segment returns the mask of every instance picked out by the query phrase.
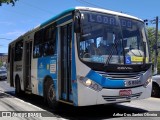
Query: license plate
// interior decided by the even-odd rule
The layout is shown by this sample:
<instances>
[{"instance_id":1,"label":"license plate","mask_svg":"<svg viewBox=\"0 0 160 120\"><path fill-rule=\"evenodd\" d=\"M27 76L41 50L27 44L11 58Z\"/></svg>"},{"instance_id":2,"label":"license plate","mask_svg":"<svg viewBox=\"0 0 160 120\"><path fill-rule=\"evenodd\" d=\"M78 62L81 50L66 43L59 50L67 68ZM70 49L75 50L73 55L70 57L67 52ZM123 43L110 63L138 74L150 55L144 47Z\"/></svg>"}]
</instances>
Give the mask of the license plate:
<instances>
[{"instance_id":1,"label":"license plate","mask_svg":"<svg viewBox=\"0 0 160 120\"><path fill-rule=\"evenodd\" d=\"M130 90L120 90L119 93L120 96L130 96L132 93L132 91Z\"/></svg>"}]
</instances>

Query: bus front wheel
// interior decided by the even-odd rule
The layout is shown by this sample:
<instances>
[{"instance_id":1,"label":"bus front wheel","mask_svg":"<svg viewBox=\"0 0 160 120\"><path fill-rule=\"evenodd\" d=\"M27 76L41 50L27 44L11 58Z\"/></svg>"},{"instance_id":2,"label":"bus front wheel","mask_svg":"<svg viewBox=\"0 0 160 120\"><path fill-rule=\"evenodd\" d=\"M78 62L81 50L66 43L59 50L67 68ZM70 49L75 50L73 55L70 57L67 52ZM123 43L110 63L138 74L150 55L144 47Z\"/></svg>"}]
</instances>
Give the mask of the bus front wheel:
<instances>
[{"instance_id":1,"label":"bus front wheel","mask_svg":"<svg viewBox=\"0 0 160 120\"><path fill-rule=\"evenodd\" d=\"M52 79L50 79L46 81L45 88L46 93L45 94L46 99L48 104L50 108L56 108L57 107L56 94L54 85Z\"/></svg>"}]
</instances>

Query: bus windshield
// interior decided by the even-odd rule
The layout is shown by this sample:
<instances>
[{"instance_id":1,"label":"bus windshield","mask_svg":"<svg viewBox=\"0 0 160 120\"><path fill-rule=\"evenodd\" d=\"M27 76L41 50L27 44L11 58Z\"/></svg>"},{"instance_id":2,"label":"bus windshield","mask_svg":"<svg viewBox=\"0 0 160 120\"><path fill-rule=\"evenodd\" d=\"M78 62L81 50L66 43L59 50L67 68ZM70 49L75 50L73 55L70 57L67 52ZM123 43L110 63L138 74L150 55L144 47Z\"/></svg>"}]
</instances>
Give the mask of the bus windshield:
<instances>
[{"instance_id":1,"label":"bus windshield","mask_svg":"<svg viewBox=\"0 0 160 120\"><path fill-rule=\"evenodd\" d=\"M81 11L81 31L80 38L78 44L79 57L82 61L89 62L97 63L112 64L141 64L148 63L149 61L149 56L147 40L144 26L143 22L137 20L124 17L116 16L117 15L106 14L93 12Z\"/></svg>"}]
</instances>

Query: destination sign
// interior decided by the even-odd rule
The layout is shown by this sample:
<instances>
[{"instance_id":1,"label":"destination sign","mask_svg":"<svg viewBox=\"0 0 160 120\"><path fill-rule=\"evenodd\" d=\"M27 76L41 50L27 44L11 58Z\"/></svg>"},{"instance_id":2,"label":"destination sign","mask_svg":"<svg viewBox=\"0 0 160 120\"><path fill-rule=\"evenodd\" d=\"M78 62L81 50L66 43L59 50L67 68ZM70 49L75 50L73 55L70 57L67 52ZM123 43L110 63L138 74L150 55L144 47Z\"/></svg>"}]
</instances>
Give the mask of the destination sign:
<instances>
[{"instance_id":1,"label":"destination sign","mask_svg":"<svg viewBox=\"0 0 160 120\"><path fill-rule=\"evenodd\" d=\"M88 22L97 23L110 25L114 26L118 26L118 21L117 21L115 16L108 16L110 15L106 16L108 15L93 14L88 14ZM125 19L120 18L120 21L121 27L132 28L132 21L124 18Z\"/></svg>"}]
</instances>

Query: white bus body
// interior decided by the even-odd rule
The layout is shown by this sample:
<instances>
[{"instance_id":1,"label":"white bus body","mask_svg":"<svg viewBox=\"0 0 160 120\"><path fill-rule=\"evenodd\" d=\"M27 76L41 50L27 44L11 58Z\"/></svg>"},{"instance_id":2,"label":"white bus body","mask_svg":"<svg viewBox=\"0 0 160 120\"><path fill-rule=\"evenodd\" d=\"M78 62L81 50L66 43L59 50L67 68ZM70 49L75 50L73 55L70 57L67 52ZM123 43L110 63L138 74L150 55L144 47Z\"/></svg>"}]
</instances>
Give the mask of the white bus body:
<instances>
[{"instance_id":1,"label":"white bus body","mask_svg":"<svg viewBox=\"0 0 160 120\"><path fill-rule=\"evenodd\" d=\"M85 7L76 7L76 8L68 10L60 14L41 24L41 25L26 33L10 43L8 57L8 81L10 85L16 88L16 93L19 95L23 91L38 95L43 96L48 103L52 106L58 101L63 102L77 106L83 106L103 104L123 102L147 98L151 96L151 65L146 35L143 21L135 17L121 13L102 9ZM91 47L95 47L92 50Z\"/></svg>"}]
</instances>

